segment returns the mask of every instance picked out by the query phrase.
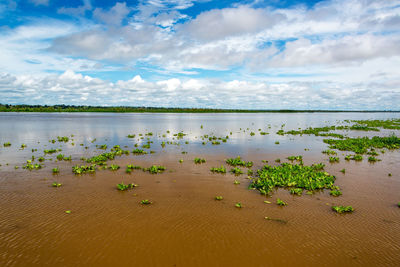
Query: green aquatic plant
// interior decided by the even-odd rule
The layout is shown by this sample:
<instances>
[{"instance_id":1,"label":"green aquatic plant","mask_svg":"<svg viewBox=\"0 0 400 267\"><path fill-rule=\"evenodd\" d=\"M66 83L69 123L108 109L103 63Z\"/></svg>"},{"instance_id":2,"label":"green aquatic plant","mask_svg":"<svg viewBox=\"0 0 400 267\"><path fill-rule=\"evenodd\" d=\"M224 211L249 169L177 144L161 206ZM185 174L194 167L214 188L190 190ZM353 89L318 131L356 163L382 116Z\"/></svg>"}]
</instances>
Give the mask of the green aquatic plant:
<instances>
[{"instance_id":1,"label":"green aquatic plant","mask_svg":"<svg viewBox=\"0 0 400 267\"><path fill-rule=\"evenodd\" d=\"M60 172L58 167L56 167L52 169L52 173L54 174L58 174Z\"/></svg>"},{"instance_id":2,"label":"green aquatic plant","mask_svg":"<svg viewBox=\"0 0 400 267\"><path fill-rule=\"evenodd\" d=\"M71 210L66 210L65 213L67 214L71 214Z\"/></svg>"},{"instance_id":3,"label":"green aquatic plant","mask_svg":"<svg viewBox=\"0 0 400 267\"><path fill-rule=\"evenodd\" d=\"M51 154L61 151L61 149L47 149L49 150L44 150L44 153L47 154Z\"/></svg>"},{"instance_id":4,"label":"green aquatic plant","mask_svg":"<svg viewBox=\"0 0 400 267\"><path fill-rule=\"evenodd\" d=\"M250 132L250 136L254 136L256 134L254 132Z\"/></svg>"},{"instance_id":5,"label":"green aquatic plant","mask_svg":"<svg viewBox=\"0 0 400 267\"><path fill-rule=\"evenodd\" d=\"M206 160L202 158L195 158L194 161L195 164L201 164L206 162Z\"/></svg>"},{"instance_id":6,"label":"green aquatic plant","mask_svg":"<svg viewBox=\"0 0 400 267\"><path fill-rule=\"evenodd\" d=\"M243 172L240 168L236 167L235 167L229 171L236 175L240 175L244 173Z\"/></svg>"},{"instance_id":7,"label":"green aquatic plant","mask_svg":"<svg viewBox=\"0 0 400 267\"><path fill-rule=\"evenodd\" d=\"M242 204L239 202L235 204L235 207L240 208L242 208Z\"/></svg>"},{"instance_id":8,"label":"green aquatic plant","mask_svg":"<svg viewBox=\"0 0 400 267\"><path fill-rule=\"evenodd\" d=\"M330 195L337 197L338 196L342 195L342 192L340 190L336 189L330 191Z\"/></svg>"},{"instance_id":9,"label":"green aquatic plant","mask_svg":"<svg viewBox=\"0 0 400 267\"><path fill-rule=\"evenodd\" d=\"M341 170L339 171L342 172L344 175L346 171L344 168Z\"/></svg>"},{"instance_id":10,"label":"green aquatic plant","mask_svg":"<svg viewBox=\"0 0 400 267\"><path fill-rule=\"evenodd\" d=\"M140 154L147 154L147 151L145 151L141 149L136 149L132 151L132 153L137 155Z\"/></svg>"},{"instance_id":11,"label":"green aquatic plant","mask_svg":"<svg viewBox=\"0 0 400 267\"><path fill-rule=\"evenodd\" d=\"M389 119L387 120L353 120L353 122L355 122L359 125L361 125L365 127L376 127L385 129L400 130L400 119Z\"/></svg>"},{"instance_id":12,"label":"green aquatic plant","mask_svg":"<svg viewBox=\"0 0 400 267\"><path fill-rule=\"evenodd\" d=\"M11 145L11 143L9 142L3 143L3 146L6 147L10 147Z\"/></svg>"},{"instance_id":13,"label":"green aquatic plant","mask_svg":"<svg viewBox=\"0 0 400 267\"><path fill-rule=\"evenodd\" d=\"M388 176L391 177L393 175L390 173L388 173Z\"/></svg>"},{"instance_id":14,"label":"green aquatic plant","mask_svg":"<svg viewBox=\"0 0 400 267\"><path fill-rule=\"evenodd\" d=\"M331 149L336 149L344 151L352 151L358 154L364 154L368 152L368 149L376 148L383 149L381 148L394 149L400 149L400 138L394 135L387 137L383 137L375 136L371 138L367 137L348 138L343 140L331 139L324 139L323 141L328 144Z\"/></svg>"},{"instance_id":15,"label":"green aquatic plant","mask_svg":"<svg viewBox=\"0 0 400 267\"><path fill-rule=\"evenodd\" d=\"M297 195L302 195L303 189L301 188L291 188L290 190L290 194Z\"/></svg>"},{"instance_id":16,"label":"green aquatic plant","mask_svg":"<svg viewBox=\"0 0 400 267\"><path fill-rule=\"evenodd\" d=\"M252 161L248 161L248 162L242 160L240 156L235 157L237 158L230 158L226 160L226 163L230 165L231 166L241 166L249 168L253 166L253 162Z\"/></svg>"},{"instance_id":17,"label":"green aquatic plant","mask_svg":"<svg viewBox=\"0 0 400 267\"><path fill-rule=\"evenodd\" d=\"M137 185L133 183L128 184L124 184L122 181L121 183L116 185L117 189L120 191L125 191L129 189L131 189L135 187L137 187Z\"/></svg>"},{"instance_id":18,"label":"green aquatic plant","mask_svg":"<svg viewBox=\"0 0 400 267\"><path fill-rule=\"evenodd\" d=\"M280 144L279 141L275 141L276 146L277 145Z\"/></svg>"},{"instance_id":19,"label":"green aquatic plant","mask_svg":"<svg viewBox=\"0 0 400 267\"><path fill-rule=\"evenodd\" d=\"M115 164L110 164L112 165L107 168L111 170L113 171L117 171L116 170L120 169L120 166Z\"/></svg>"},{"instance_id":20,"label":"green aquatic plant","mask_svg":"<svg viewBox=\"0 0 400 267\"><path fill-rule=\"evenodd\" d=\"M69 141L69 137L65 136L62 137L58 136L57 138L58 142L68 142Z\"/></svg>"},{"instance_id":21,"label":"green aquatic plant","mask_svg":"<svg viewBox=\"0 0 400 267\"><path fill-rule=\"evenodd\" d=\"M80 165L74 166L73 165L72 170L74 174L79 174L90 173L94 173L96 170L96 165L94 164L90 165L84 165L78 166Z\"/></svg>"},{"instance_id":22,"label":"green aquatic plant","mask_svg":"<svg viewBox=\"0 0 400 267\"><path fill-rule=\"evenodd\" d=\"M183 163L183 159L181 159L180 158L179 163Z\"/></svg>"},{"instance_id":23,"label":"green aquatic plant","mask_svg":"<svg viewBox=\"0 0 400 267\"><path fill-rule=\"evenodd\" d=\"M340 214L343 213L347 213L355 211L353 210L355 209L351 206L332 206L332 210Z\"/></svg>"},{"instance_id":24,"label":"green aquatic plant","mask_svg":"<svg viewBox=\"0 0 400 267\"><path fill-rule=\"evenodd\" d=\"M27 161L26 165L23 165L22 167L23 169L32 170L38 170L42 168L42 165L40 164L33 164L31 160L27 160Z\"/></svg>"},{"instance_id":25,"label":"green aquatic plant","mask_svg":"<svg viewBox=\"0 0 400 267\"><path fill-rule=\"evenodd\" d=\"M376 162L381 160L376 158L377 157L371 156L369 158L368 156L368 161L371 162Z\"/></svg>"},{"instance_id":26,"label":"green aquatic plant","mask_svg":"<svg viewBox=\"0 0 400 267\"><path fill-rule=\"evenodd\" d=\"M162 166L152 165L152 166L148 168L144 168L141 170L146 171L147 171L152 174L155 174L164 172L166 169L166 167Z\"/></svg>"},{"instance_id":27,"label":"green aquatic plant","mask_svg":"<svg viewBox=\"0 0 400 267\"><path fill-rule=\"evenodd\" d=\"M143 205L148 205L153 203L149 200L147 199L144 199L143 201L142 199L140 203Z\"/></svg>"},{"instance_id":28,"label":"green aquatic plant","mask_svg":"<svg viewBox=\"0 0 400 267\"><path fill-rule=\"evenodd\" d=\"M298 161L302 161L302 156L300 155L298 156L290 156L286 158L291 161L296 161L294 160Z\"/></svg>"},{"instance_id":29,"label":"green aquatic plant","mask_svg":"<svg viewBox=\"0 0 400 267\"><path fill-rule=\"evenodd\" d=\"M62 160L67 161L71 161L71 156L67 157L62 154L60 154L56 156L57 160L62 161Z\"/></svg>"},{"instance_id":30,"label":"green aquatic plant","mask_svg":"<svg viewBox=\"0 0 400 267\"><path fill-rule=\"evenodd\" d=\"M248 169L247 174L248 175L250 176L253 175L254 172L252 171L254 170Z\"/></svg>"},{"instance_id":31,"label":"green aquatic plant","mask_svg":"<svg viewBox=\"0 0 400 267\"><path fill-rule=\"evenodd\" d=\"M96 145L97 148L100 149L106 150L107 149L107 145L105 144L101 145Z\"/></svg>"},{"instance_id":32,"label":"green aquatic plant","mask_svg":"<svg viewBox=\"0 0 400 267\"><path fill-rule=\"evenodd\" d=\"M323 170L325 164L314 164L310 166L305 166L301 164L282 163L281 165L273 166L266 165L257 171L258 177L253 179L250 185L250 188L254 188L258 190L263 194L268 194L275 188L302 188L311 191L323 189L330 189L334 187L335 176L331 175Z\"/></svg>"},{"instance_id":33,"label":"green aquatic plant","mask_svg":"<svg viewBox=\"0 0 400 267\"><path fill-rule=\"evenodd\" d=\"M223 197L221 196L217 196L216 195L215 200L223 200Z\"/></svg>"},{"instance_id":34,"label":"green aquatic plant","mask_svg":"<svg viewBox=\"0 0 400 267\"><path fill-rule=\"evenodd\" d=\"M339 157L329 157L329 162L332 163L339 162Z\"/></svg>"},{"instance_id":35,"label":"green aquatic plant","mask_svg":"<svg viewBox=\"0 0 400 267\"><path fill-rule=\"evenodd\" d=\"M133 170L138 169L138 170L143 168L141 167L136 165L128 164L126 167L126 173L131 173Z\"/></svg>"},{"instance_id":36,"label":"green aquatic plant","mask_svg":"<svg viewBox=\"0 0 400 267\"><path fill-rule=\"evenodd\" d=\"M277 205L282 206L287 206L287 203L283 201L279 198L278 197L276 201Z\"/></svg>"},{"instance_id":37,"label":"green aquatic plant","mask_svg":"<svg viewBox=\"0 0 400 267\"><path fill-rule=\"evenodd\" d=\"M239 185L240 183L240 181L236 180L234 180L234 185Z\"/></svg>"},{"instance_id":38,"label":"green aquatic plant","mask_svg":"<svg viewBox=\"0 0 400 267\"><path fill-rule=\"evenodd\" d=\"M129 134L128 133L127 138L134 138L137 136L134 134Z\"/></svg>"},{"instance_id":39,"label":"green aquatic plant","mask_svg":"<svg viewBox=\"0 0 400 267\"><path fill-rule=\"evenodd\" d=\"M266 135L270 133L267 132L260 132L260 135Z\"/></svg>"},{"instance_id":40,"label":"green aquatic plant","mask_svg":"<svg viewBox=\"0 0 400 267\"><path fill-rule=\"evenodd\" d=\"M62 184L57 182L53 182L52 185L52 187L57 187L57 188L62 186Z\"/></svg>"},{"instance_id":41,"label":"green aquatic plant","mask_svg":"<svg viewBox=\"0 0 400 267\"><path fill-rule=\"evenodd\" d=\"M21 144L21 149L23 149L27 147L27 145L25 144Z\"/></svg>"},{"instance_id":42,"label":"green aquatic plant","mask_svg":"<svg viewBox=\"0 0 400 267\"><path fill-rule=\"evenodd\" d=\"M336 151L328 149L329 150L325 150L321 152L328 155L335 155L338 153Z\"/></svg>"},{"instance_id":43,"label":"green aquatic plant","mask_svg":"<svg viewBox=\"0 0 400 267\"><path fill-rule=\"evenodd\" d=\"M226 169L222 164L221 167L217 168L219 167L214 167L210 168L210 171L216 173L226 173Z\"/></svg>"}]
</instances>

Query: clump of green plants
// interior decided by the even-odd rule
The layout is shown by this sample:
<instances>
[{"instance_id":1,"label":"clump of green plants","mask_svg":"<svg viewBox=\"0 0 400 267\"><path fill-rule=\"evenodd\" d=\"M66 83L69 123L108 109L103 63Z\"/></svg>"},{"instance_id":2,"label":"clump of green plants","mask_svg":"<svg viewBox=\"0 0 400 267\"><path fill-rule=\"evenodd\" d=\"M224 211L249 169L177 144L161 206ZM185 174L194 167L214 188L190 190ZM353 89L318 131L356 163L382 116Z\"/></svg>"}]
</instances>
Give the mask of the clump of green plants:
<instances>
[{"instance_id":1,"label":"clump of green plants","mask_svg":"<svg viewBox=\"0 0 400 267\"><path fill-rule=\"evenodd\" d=\"M58 174L60 172L58 167L56 167L52 169L52 173L54 174Z\"/></svg>"},{"instance_id":2,"label":"clump of green plants","mask_svg":"<svg viewBox=\"0 0 400 267\"><path fill-rule=\"evenodd\" d=\"M147 151L145 151L141 149L137 149L139 148L135 149L132 151L132 153L137 155L140 154L147 154Z\"/></svg>"},{"instance_id":3,"label":"clump of green plants","mask_svg":"<svg viewBox=\"0 0 400 267\"><path fill-rule=\"evenodd\" d=\"M11 145L11 143L9 142L3 143L3 146L6 147L10 147Z\"/></svg>"},{"instance_id":4,"label":"clump of green plants","mask_svg":"<svg viewBox=\"0 0 400 267\"><path fill-rule=\"evenodd\" d=\"M162 166L152 165L152 166L148 168L144 168L141 170L146 171L147 171L152 174L155 174L164 172L166 169L166 167Z\"/></svg>"},{"instance_id":5,"label":"clump of green plants","mask_svg":"<svg viewBox=\"0 0 400 267\"><path fill-rule=\"evenodd\" d=\"M376 162L381 160L376 158L377 157L371 156L369 158L368 156L368 161L371 162Z\"/></svg>"},{"instance_id":6,"label":"clump of green plants","mask_svg":"<svg viewBox=\"0 0 400 267\"><path fill-rule=\"evenodd\" d=\"M339 157L329 157L329 162L332 163L339 162Z\"/></svg>"},{"instance_id":7,"label":"clump of green plants","mask_svg":"<svg viewBox=\"0 0 400 267\"><path fill-rule=\"evenodd\" d=\"M106 150L107 149L107 145L105 144L101 145L96 145L97 148L100 149Z\"/></svg>"},{"instance_id":8,"label":"clump of green plants","mask_svg":"<svg viewBox=\"0 0 400 267\"><path fill-rule=\"evenodd\" d=\"M49 150L44 150L44 153L47 154L51 154L61 151L61 149L47 149Z\"/></svg>"},{"instance_id":9,"label":"clump of green plants","mask_svg":"<svg viewBox=\"0 0 400 267\"><path fill-rule=\"evenodd\" d=\"M279 198L278 197L276 201L277 205L282 206L287 206L287 203L282 200Z\"/></svg>"},{"instance_id":10,"label":"clump of green plants","mask_svg":"<svg viewBox=\"0 0 400 267\"><path fill-rule=\"evenodd\" d=\"M100 165L106 164L104 163L109 160L113 160L116 156L129 155L129 151L127 150L123 150L120 148L121 147L117 145L113 147L110 152L106 152L96 156L94 156L86 160L87 163L94 163Z\"/></svg>"},{"instance_id":11,"label":"clump of green plants","mask_svg":"<svg viewBox=\"0 0 400 267\"><path fill-rule=\"evenodd\" d=\"M33 164L31 160L27 160L27 161L26 165L23 165L22 167L23 169L32 170L37 170L42 168L42 165L40 164Z\"/></svg>"},{"instance_id":12,"label":"clump of green plants","mask_svg":"<svg viewBox=\"0 0 400 267\"><path fill-rule=\"evenodd\" d=\"M121 168L119 167L121 166L114 164L112 164L107 168L113 171L115 171Z\"/></svg>"},{"instance_id":13,"label":"clump of green plants","mask_svg":"<svg viewBox=\"0 0 400 267\"><path fill-rule=\"evenodd\" d=\"M235 207L240 208L242 208L242 204L239 202L235 204Z\"/></svg>"},{"instance_id":14,"label":"clump of green plants","mask_svg":"<svg viewBox=\"0 0 400 267\"><path fill-rule=\"evenodd\" d=\"M223 197L221 196L217 196L216 195L215 200L223 200Z\"/></svg>"},{"instance_id":15,"label":"clump of green plants","mask_svg":"<svg viewBox=\"0 0 400 267\"><path fill-rule=\"evenodd\" d=\"M128 134L127 138L134 138L137 136L134 134Z\"/></svg>"},{"instance_id":16,"label":"clump of green plants","mask_svg":"<svg viewBox=\"0 0 400 267\"><path fill-rule=\"evenodd\" d=\"M226 163L230 165L231 166L241 166L249 168L253 166L253 162L252 161L248 161L248 162L242 160L240 156L235 157L237 158L230 158L226 160Z\"/></svg>"},{"instance_id":17,"label":"clump of green plants","mask_svg":"<svg viewBox=\"0 0 400 267\"><path fill-rule=\"evenodd\" d=\"M143 201L142 199L140 203L143 205L148 205L153 203L149 200L147 199L144 199Z\"/></svg>"},{"instance_id":18,"label":"clump of green plants","mask_svg":"<svg viewBox=\"0 0 400 267\"><path fill-rule=\"evenodd\" d=\"M230 170L233 174L238 175L240 175L244 173L243 170L242 171L239 167L235 167Z\"/></svg>"},{"instance_id":19,"label":"clump of green plants","mask_svg":"<svg viewBox=\"0 0 400 267\"><path fill-rule=\"evenodd\" d=\"M280 144L279 141L275 141L276 146L277 145Z\"/></svg>"},{"instance_id":20,"label":"clump of green plants","mask_svg":"<svg viewBox=\"0 0 400 267\"><path fill-rule=\"evenodd\" d=\"M302 195L303 191L303 189L301 188L291 188L290 190L290 194L297 195Z\"/></svg>"},{"instance_id":21,"label":"clump of green plants","mask_svg":"<svg viewBox=\"0 0 400 267\"><path fill-rule=\"evenodd\" d=\"M361 161L363 160L363 156L358 154L354 155L347 155L345 156L345 160L350 160Z\"/></svg>"},{"instance_id":22,"label":"clump of green plants","mask_svg":"<svg viewBox=\"0 0 400 267\"><path fill-rule=\"evenodd\" d=\"M335 155L338 153L336 151L328 149L329 150L325 150L321 152L328 155Z\"/></svg>"},{"instance_id":23,"label":"clump of green plants","mask_svg":"<svg viewBox=\"0 0 400 267\"><path fill-rule=\"evenodd\" d=\"M342 193L340 190L336 189L330 191L330 195L337 197L343 194Z\"/></svg>"},{"instance_id":24,"label":"clump of green plants","mask_svg":"<svg viewBox=\"0 0 400 267\"><path fill-rule=\"evenodd\" d=\"M300 155L298 156L291 156L287 157L288 160L293 161L302 161L302 156Z\"/></svg>"},{"instance_id":25,"label":"clump of green plants","mask_svg":"<svg viewBox=\"0 0 400 267\"><path fill-rule=\"evenodd\" d=\"M67 161L71 161L71 156L68 157L62 154L60 154L56 156L57 160L62 161L62 160Z\"/></svg>"},{"instance_id":26,"label":"clump of green plants","mask_svg":"<svg viewBox=\"0 0 400 267\"><path fill-rule=\"evenodd\" d=\"M96 165L94 164L90 165L84 165L78 166L80 165L74 166L73 165L72 170L74 174L78 174L93 173L96 171Z\"/></svg>"},{"instance_id":27,"label":"clump of green plants","mask_svg":"<svg viewBox=\"0 0 400 267\"><path fill-rule=\"evenodd\" d=\"M214 173L226 173L226 169L222 164L221 167L217 168L219 167L214 167L210 168L210 171Z\"/></svg>"},{"instance_id":28,"label":"clump of green plants","mask_svg":"<svg viewBox=\"0 0 400 267\"><path fill-rule=\"evenodd\" d=\"M52 185L52 187L57 187L57 188L62 186L62 184L57 182L53 182Z\"/></svg>"},{"instance_id":29,"label":"clump of green plants","mask_svg":"<svg viewBox=\"0 0 400 267\"><path fill-rule=\"evenodd\" d=\"M183 163L183 159L181 159L180 158L179 163Z\"/></svg>"},{"instance_id":30,"label":"clump of green plants","mask_svg":"<svg viewBox=\"0 0 400 267\"><path fill-rule=\"evenodd\" d=\"M376 130L376 127L386 129L395 129L400 130L400 120L398 119L389 119L387 120L353 120L354 123L355 121L358 125L362 125L364 127L375 127Z\"/></svg>"},{"instance_id":31,"label":"clump of green plants","mask_svg":"<svg viewBox=\"0 0 400 267\"><path fill-rule=\"evenodd\" d=\"M270 133L264 132L262 132L261 130L260 135L266 135Z\"/></svg>"},{"instance_id":32,"label":"clump of green plants","mask_svg":"<svg viewBox=\"0 0 400 267\"><path fill-rule=\"evenodd\" d=\"M206 162L206 160L202 158L195 158L194 161L195 164L201 164Z\"/></svg>"},{"instance_id":33,"label":"clump of green plants","mask_svg":"<svg viewBox=\"0 0 400 267\"><path fill-rule=\"evenodd\" d=\"M118 183L117 186L116 186L119 191L125 191L129 189L134 189L132 188L137 187L137 185L133 183L128 184L124 184L122 181L119 185Z\"/></svg>"},{"instance_id":34,"label":"clump of green plants","mask_svg":"<svg viewBox=\"0 0 400 267\"><path fill-rule=\"evenodd\" d=\"M343 168L343 169L339 171L342 172L344 175L346 172L347 171Z\"/></svg>"},{"instance_id":35,"label":"clump of green plants","mask_svg":"<svg viewBox=\"0 0 400 267\"><path fill-rule=\"evenodd\" d=\"M62 137L58 136L57 138L58 142L68 142L69 141L69 137L65 136Z\"/></svg>"},{"instance_id":36,"label":"clump of green plants","mask_svg":"<svg viewBox=\"0 0 400 267\"><path fill-rule=\"evenodd\" d=\"M27 145L25 144L21 144L21 149L23 149L27 147Z\"/></svg>"},{"instance_id":37,"label":"clump of green plants","mask_svg":"<svg viewBox=\"0 0 400 267\"><path fill-rule=\"evenodd\" d=\"M234 184L237 185L241 184L240 183L240 181L236 180L234 180Z\"/></svg>"},{"instance_id":38,"label":"clump of green plants","mask_svg":"<svg viewBox=\"0 0 400 267\"><path fill-rule=\"evenodd\" d=\"M250 188L254 188L258 190L263 194L268 194L275 188L300 188L311 191L323 189L331 189L334 187L335 177L324 171L324 164L320 163L307 166L301 164L283 163L280 165L274 166L266 165L257 171L258 177L253 179L250 185Z\"/></svg>"},{"instance_id":39,"label":"clump of green plants","mask_svg":"<svg viewBox=\"0 0 400 267\"><path fill-rule=\"evenodd\" d=\"M136 165L128 164L126 167L126 173L130 173L134 170L136 169L139 170L143 168L141 167Z\"/></svg>"},{"instance_id":40,"label":"clump of green plants","mask_svg":"<svg viewBox=\"0 0 400 267\"><path fill-rule=\"evenodd\" d=\"M354 208L351 206L332 206L332 210L340 214L345 213L349 213L354 211Z\"/></svg>"},{"instance_id":41,"label":"clump of green plants","mask_svg":"<svg viewBox=\"0 0 400 267\"><path fill-rule=\"evenodd\" d=\"M343 140L331 139L324 139L323 141L328 144L331 149L336 149L344 151L352 151L358 154L364 154L368 152L368 149L376 148L383 149L381 148L394 149L399 149L400 145L400 138L394 135L387 137L383 137L375 136L371 138L367 137L348 138Z\"/></svg>"}]
</instances>

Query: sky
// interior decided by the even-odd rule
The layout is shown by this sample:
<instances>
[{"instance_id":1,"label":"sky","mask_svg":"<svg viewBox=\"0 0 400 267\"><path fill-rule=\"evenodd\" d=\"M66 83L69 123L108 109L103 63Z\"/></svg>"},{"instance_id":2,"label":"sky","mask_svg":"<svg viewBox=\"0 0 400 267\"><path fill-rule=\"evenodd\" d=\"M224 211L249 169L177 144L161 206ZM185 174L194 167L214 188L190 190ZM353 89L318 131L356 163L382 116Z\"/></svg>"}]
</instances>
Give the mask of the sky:
<instances>
[{"instance_id":1,"label":"sky","mask_svg":"<svg viewBox=\"0 0 400 267\"><path fill-rule=\"evenodd\" d=\"M0 0L0 103L9 104L133 106L217 108L256 109L396 110L400 110L400 0L264 0L229 1L191 0L108 1L104 0Z\"/></svg>"}]
</instances>

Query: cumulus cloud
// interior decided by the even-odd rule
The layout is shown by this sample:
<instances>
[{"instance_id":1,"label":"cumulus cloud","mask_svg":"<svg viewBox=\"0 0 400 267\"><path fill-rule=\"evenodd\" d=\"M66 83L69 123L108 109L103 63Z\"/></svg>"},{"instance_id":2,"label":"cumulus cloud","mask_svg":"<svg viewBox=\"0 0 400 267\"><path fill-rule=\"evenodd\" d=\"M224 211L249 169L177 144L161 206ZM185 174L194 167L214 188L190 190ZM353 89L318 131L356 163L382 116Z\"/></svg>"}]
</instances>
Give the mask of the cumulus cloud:
<instances>
[{"instance_id":1,"label":"cumulus cloud","mask_svg":"<svg viewBox=\"0 0 400 267\"><path fill-rule=\"evenodd\" d=\"M60 75L52 74L41 76L0 74L0 96L6 103L49 104L123 105L131 106L194 107L269 109L295 108L300 109L378 109L381 105L375 100L385 101L387 109L398 109L400 101L400 90L395 88L399 88L400 80L393 81L389 84L378 82L376 84L360 83L343 84L324 82L303 82L295 81L284 83L252 82L241 80L222 81L218 80L194 79L183 80L174 78L155 82L147 81L137 75L129 80L112 83L107 81L76 73L72 71L67 71Z\"/></svg>"},{"instance_id":2,"label":"cumulus cloud","mask_svg":"<svg viewBox=\"0 0 400 267\"><path fill-rule=\"evenodd\" d=\"M116 25L116 26L120 25L123 19L128 15L131 10L126 4L125 2L122 3L118 2L109 10L104 10L101 8L96 8L93 12L93 17L98 20L107 24L112 25Z\"/></svg>"}]
</instances>

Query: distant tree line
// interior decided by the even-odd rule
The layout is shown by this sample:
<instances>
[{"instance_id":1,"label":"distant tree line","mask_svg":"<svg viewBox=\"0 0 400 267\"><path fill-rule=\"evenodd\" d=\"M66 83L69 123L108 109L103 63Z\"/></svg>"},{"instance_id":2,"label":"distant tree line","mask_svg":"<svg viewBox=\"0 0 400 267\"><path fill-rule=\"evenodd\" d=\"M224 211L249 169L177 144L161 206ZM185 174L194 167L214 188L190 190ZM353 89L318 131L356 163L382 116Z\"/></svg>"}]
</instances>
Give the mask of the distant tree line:
<instances>
[{"instance_id":1,"label":"distant tree line","mask_svg":"<svg viewBox=\"0 0 400 267\"><path fill-rule=\"evenodd\" d=\"M340 110L297 110L283 109L279 110L257 109L252 110L246 109L223 109L201 108L180 108L158 107L142 107L120 106L113 106L107 107L103 106L65 105L22 105L0 104L0 112L100 112L123 113L142 113L146 112L151 113L268 113L266 112L275 113L287 113L310 112L399 112L397 111L380 111Z\"/></svg>"}]
</instances>

